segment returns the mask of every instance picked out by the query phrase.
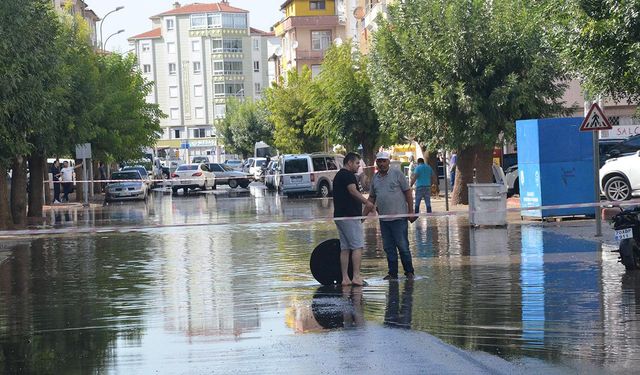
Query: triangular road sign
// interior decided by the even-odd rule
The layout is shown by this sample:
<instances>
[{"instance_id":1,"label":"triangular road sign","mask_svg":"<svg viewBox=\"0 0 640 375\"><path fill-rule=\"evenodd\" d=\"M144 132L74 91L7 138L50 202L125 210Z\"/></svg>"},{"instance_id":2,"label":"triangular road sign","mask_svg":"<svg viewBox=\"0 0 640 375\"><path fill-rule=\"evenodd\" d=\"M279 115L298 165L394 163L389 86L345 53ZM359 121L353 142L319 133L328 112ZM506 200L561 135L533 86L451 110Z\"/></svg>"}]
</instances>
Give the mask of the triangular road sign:
<instances>
[{"instance_id":1,"label":"triangular road sign","mask_svg":"<svg viewBox=\"0 0 640 375\"><path fill-rule=\"evenodd\" d=\"M612 126L607 118L597 103L593 103L587 115L584 119L581 125L580 131L591 131L608 130L612 129Z\"/></svg>"}]
</instances>

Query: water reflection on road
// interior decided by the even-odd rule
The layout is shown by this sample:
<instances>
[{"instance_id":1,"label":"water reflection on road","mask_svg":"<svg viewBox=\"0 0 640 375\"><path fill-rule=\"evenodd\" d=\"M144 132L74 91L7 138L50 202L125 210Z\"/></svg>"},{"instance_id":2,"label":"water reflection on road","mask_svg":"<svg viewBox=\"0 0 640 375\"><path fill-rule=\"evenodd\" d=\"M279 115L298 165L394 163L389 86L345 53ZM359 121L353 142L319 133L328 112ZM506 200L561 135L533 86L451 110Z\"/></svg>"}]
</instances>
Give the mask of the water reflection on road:
<instances>
[{"instance_id":1,"label":"water reflection on road","mask_svg":"<svg viewBox=\"0 0 640 375\"><path fill-rule=\"evenodd\" d=\"M333 209L329 200L279 198L254 187L251 192L218 192L187 197L154 196L149 203L116 204L89 210L65 208L49 214L47 225L58 228L141 225L151 228L146 232L55 236L48 238L5 240L0 248L0 368L9 373L104 372L140 373L214 369L221 372L243 369L256 373L270 353L284 362L291 356L277 357L286 345L300 346L321 353L326 332L343 331L350 337L370 336L382 329L383 335L407 335L411 332L426 332L458 348L487 352L511 361L540 360L545 364L576 370L587 364L601 371L633 371L640 363L640 274L624 272L613 254L596 242L571 238L539 225L513 225L506 228L470 229L464 217L423 218L411 226L409 234L418 278L414 281L385 282L386 264L376 223L367 221L364 273L370 285L363 288L320 288L308 272L309 255L315 244L337 235L331 221L282 225L274 222L329 217ZM326 368L339 368L344 358L323 358ZM162 227L169 224L224 223L228 225ZM299 371L317 371L311 363L295 365Z\"/></svg>"}]
</instances>

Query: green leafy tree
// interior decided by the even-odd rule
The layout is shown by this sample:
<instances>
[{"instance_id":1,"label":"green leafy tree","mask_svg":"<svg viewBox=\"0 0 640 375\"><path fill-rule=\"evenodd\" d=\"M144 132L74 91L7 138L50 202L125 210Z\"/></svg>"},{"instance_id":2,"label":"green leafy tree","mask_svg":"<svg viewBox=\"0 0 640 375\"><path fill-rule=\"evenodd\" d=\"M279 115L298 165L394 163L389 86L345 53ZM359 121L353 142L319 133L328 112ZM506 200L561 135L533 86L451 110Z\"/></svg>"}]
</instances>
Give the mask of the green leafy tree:
<instances>
[{"instance_id":1,"label":"green leafy tree","mask_svg":"<svg viewBox=\"0 0 640 375\"><path fill-rule=\"evenodd\" d=\"M225 143L225 148L228 152L240 154L245 158L253 154L255 142L262 141L271 144L273 140L273 126L269 121L267 112L263 102L259 101L245 101L231 100L227 103L226 116L217 126L217 130L222 136Z\"/></svg>"},{"instance_id":2,"label":"green leafy tree","mask_svg":"<svg viewBox=\"0 0 640 375\"><path fill-rule=\"evenodd\" d=\"M370 72L374 89L373 102L382 123L389 133L415 139L431 148L442 147L458 150L456 182L453 194L453 204L467 204L467 187L476 169L479 182L491 182L492 150L501 134L509 140L514 138L515 128L514 123L517 119L542 117L562 111L561 96L564 90L564 76L554 50L545 43L544 31L546 15L539 13L530 3L512 0L481 1L477 0L408 0L391 8L388 23L380 19L380 28L374 35L371 57Z\"/></svg>"},{"instance_id":3,"label":"green leafy tree","mask_svg":"<svg viewBox=\"0 0 640 375\"><path fill-rule=\"evenodd\" d=\"M313 83L310 69L305 65L300 73L295 70L288 71L286 83L278 83L265 91L265 101L269 114L269 119L274 125L274 144L279 151L286 153L298 153L319 151L322 147L322 141L320 137L312 135L313 131L309 126L309 122L314 116L309 100Z\"/></svg>"},{"instance_id":4,"label":"green leafy tree","mask_svg":"<svg viewBox=\"0 0 640 375\"><path fill-rule=\"evenodd\" d=\"M25 224L26 214L26 158L34 149L33 138L42 133L42 129L47 129L58 107L64 80L57 40L60 30L60 23L48 0L8 0L0 2L0 79L2 83L0 87L0 177L2 181L0 189L0 227L7 227L12 222L19 225ZM6 182L7 168L12 168L11 195L9 199Z\"/></svg>"},{"instance_id":5,"label":"green leafy tree","mask_svg":"<svg viewBox=\"0 0 640 375\"><path fill-rule=\"evenodd\" d=\"M371 97L371 83L367 71L368 61L350 41L338 46L331 47L327 53L323 62L321 71L313 88L310 103L314 111L314 115L309 122L307 128L311 134L322 137L326 136L332 142L344 145L350 150L356 150L360 144L363 146L366 162L373 163L375 148L380 138L380 127L376 113L373 108Z\"/></svg>"},{"instance_id":6,"label":"green leafy tree","mask_svg":"<svg viewBox=\"0 0 640 375\"><path fill-rule=\"evenodd\" d=\"M599 94L617 99L629 99L636 103L640 98L640 29L640 0L564 0L562 1L544 1L541 7L548 14L553 15L556 27L552 28L557 46L569 63L573 74L582 81L583 86L593 99Z\"/></svg>"}]
</instances>

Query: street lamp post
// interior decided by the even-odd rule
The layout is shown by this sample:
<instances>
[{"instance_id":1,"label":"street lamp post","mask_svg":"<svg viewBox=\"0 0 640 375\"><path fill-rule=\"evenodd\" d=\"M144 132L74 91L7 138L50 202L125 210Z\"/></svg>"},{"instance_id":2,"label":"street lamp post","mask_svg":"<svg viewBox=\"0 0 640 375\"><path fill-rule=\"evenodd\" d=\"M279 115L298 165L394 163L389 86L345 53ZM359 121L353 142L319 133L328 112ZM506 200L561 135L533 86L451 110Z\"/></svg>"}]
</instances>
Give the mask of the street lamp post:
<instances>
[{"instance_id":1,"label":"street lamp post","mask_svg":"<svg viewBox=\"0 0 640 375\"><path fill-rule=\"evenodd\" d=\"M108 36L108 37L103 45L103 51L105 46L106 48L106 45L110 38L115 35L122 33L126 30L122 29L114 33Z\"/></svg>"},{"instance_id":2,"label":"street lamp post","mask_svg":"<svg viewBox=\"0 0 640 375\"><path fill-rule=\"evenodd\" d=\"M124 6L118 6L113 10L107 13L102 19L100 25L100 40L101 48L103 51L106 43L103 43L104 39L103 40L102 27L106 19L110 14L118 11L124 9Z\"/></svg>"}]
</instances>

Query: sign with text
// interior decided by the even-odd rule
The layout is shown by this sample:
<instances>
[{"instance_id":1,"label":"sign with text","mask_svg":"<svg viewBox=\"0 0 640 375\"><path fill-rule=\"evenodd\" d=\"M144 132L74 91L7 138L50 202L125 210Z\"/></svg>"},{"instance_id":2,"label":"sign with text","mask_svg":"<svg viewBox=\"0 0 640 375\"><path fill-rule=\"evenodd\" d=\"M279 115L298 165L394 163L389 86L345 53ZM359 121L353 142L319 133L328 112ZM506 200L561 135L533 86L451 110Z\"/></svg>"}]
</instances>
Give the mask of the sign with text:
<instances>
[{"instance_id":1,"label":"sign with text","mask_svg":"<svg viewBox=\"0 0 640 375\"><path fill-rule=\"evenodd\" d=\"M612 129L612 126L603 112L600 108L597 103L593 103L587 115L584 119L580 127L580 131L593 131L608 130Z\"/></svg>"},{"instance_id":2,"label":"sign with text","mask_svg":"<svg viewBox=\"0 0 640 375\"><path fill-rule=\"evenodd\" d=\"M76 145L76 159L90 159L92 158L91 149L91 145L90 143L86 143L84 144L80 144Z\"/></svg>"}]
</instances>

